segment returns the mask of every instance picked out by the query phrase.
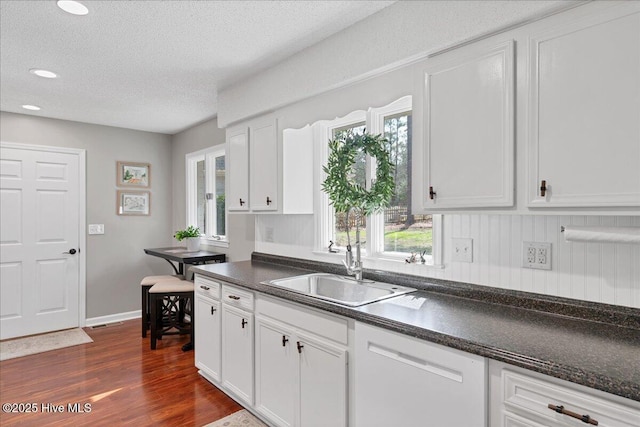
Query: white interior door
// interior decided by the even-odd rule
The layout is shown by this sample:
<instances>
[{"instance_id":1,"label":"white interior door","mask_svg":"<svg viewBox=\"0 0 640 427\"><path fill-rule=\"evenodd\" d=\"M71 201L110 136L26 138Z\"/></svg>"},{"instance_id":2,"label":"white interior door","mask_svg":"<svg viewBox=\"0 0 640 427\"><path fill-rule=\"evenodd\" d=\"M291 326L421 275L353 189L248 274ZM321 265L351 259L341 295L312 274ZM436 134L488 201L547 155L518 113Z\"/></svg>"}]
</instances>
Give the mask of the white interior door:
<instances>
[{"instance_id":1,"label":"white interior door","mask_svg":"<svg viewBox=\"0 0 640 427\"><path fill-rule=\"evenodd\" d=\"M80 297L80 278L81 262L80 253L81 197L81 175L84 171L84 152L61 151L2 144L0 152L0 339L5 339L80 326Z\"/></svg>"}]
</instances>

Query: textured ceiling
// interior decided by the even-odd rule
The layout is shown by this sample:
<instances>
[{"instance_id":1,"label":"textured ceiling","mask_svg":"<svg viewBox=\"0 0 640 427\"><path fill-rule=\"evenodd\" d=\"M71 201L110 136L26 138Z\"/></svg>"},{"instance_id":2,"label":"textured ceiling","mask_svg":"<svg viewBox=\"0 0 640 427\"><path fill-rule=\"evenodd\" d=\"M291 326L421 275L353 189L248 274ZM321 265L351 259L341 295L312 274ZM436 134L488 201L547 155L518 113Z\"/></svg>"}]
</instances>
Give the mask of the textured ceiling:
<instances>
[{"instance_id":1,"label":"textured ceiling","mask_svg":"<svg viewBox=\"0 0 640 427\"><path fill-rule=\"evenodd\" d=\"M4 111L163 133L173 134L217 115L217 89L260 71L390 5L394 1L84 1L91 12L85 16L74 16L61 11L54 1L21 1L1 0L0 5L0 110ZM32 67L55 71L61 77L52 80L37 77L28 72ZM30 112L21 108L24 103L42 106L42 111Z\"/></svg>"}]
</instances>

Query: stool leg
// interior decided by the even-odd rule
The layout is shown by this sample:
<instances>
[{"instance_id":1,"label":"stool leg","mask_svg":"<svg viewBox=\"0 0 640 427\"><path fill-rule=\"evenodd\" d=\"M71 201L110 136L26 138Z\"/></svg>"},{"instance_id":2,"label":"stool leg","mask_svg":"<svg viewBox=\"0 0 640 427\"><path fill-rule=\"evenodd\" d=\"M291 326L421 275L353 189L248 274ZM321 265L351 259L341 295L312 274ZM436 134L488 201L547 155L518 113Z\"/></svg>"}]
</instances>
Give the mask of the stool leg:
<instances>
[{"instance_id":1,"label":"stool leg","mask_svg":"<svg viewBox=\"0 0 640 427\"><path fill-rule=\"evenodd\" d=\"M148 328L149 330L150 324L149 301L149 290L151 286L141 286L142 290L141 301L141 309L142 317L141 321L142 333L142 337L146 339L147 333Z\"/></svg>"},{"instance_id":2,"label":"stool leg","mask_svg":"<svg viewBox=\"0 0 640 427\"><path fill-rule=\"evenodd\" d=\"M185 305L189 308L188 313L190 316L189 333L189 337L190 341L182 346L182 351L189 351L194 349L195 327L195 309L194 311L195 300L193 296L188 296L186 301L187 301Z\"/></svg>"},{"instance_id":3,"label":"stool leg","mask_svg":"<svg viewBox=\"0 0 640 427\"><path fill-rule=\"evenodd\" d=\"M157 326L158 308L157 299L155 294L149 294L150 321L150 330L151 334L150 341L150 346L151 350L156 350L157 329L158 325Z\"/></svg>"}]
</instances>

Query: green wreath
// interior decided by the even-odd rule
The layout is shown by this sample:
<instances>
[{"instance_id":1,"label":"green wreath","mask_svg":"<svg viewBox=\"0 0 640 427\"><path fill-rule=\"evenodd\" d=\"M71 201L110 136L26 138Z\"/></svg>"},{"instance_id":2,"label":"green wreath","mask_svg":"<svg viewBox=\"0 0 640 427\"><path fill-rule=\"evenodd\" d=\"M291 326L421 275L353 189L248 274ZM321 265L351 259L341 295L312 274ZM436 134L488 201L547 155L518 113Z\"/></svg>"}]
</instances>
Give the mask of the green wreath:
<instances>
[{"instance_id":1,"label":"green wreath","mask_svg":"<svg viewBox=\"0 0 640 427\"><path fill-rule=\"evenodd\" d=\"M358 214L365 216L378 212L389 206L395 187L393 176L393 165L390 161L386 145L387 141L382 135L360 134L348 133L343 137L329 141L329 155L327 165L322 167L327 176L322 185L322 190L326 192L337 213L347 213L352 209L356 209ZM350 180L351 169L361 148L365 153L376 159L376 176L370 190Z\"/></svg>"}]
</instances>

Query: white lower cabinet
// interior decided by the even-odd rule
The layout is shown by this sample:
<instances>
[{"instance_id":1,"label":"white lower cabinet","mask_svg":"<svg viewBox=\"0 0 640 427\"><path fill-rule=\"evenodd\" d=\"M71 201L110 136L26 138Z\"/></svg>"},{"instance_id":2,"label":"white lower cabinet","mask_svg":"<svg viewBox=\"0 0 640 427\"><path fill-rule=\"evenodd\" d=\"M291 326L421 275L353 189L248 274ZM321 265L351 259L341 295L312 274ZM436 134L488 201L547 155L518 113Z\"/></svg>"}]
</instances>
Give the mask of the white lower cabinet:
<instances>
[{"instance_id":1,"label":"white lower cabinet","mask_svg":"<svg viewBox=\"0 0 640 427\"><path fill-rule=\"evenodd\" d=\"M601 427L640 427L640 402L624 398L496 361L359 322L350 327L345 318L261 294L255 295L249 291L196 274L195 283L195 362L201 374L272 426L285 427L369 427L410 426L459 427L574 427L587 424L571 415L587 415Z\"/></svg>"},{"instance_id":2,"label":"white lower cabinet","mask_svg":"<svg viewBox=\"0 0 640 427\"><path fill-rule=\"evenodd\" d=\"M355 329L355 383L354 387L355 423L357 427L420 426L465 427L483 427L487 425L487 362L485 358L357 322Z\"/></svg>"},{"instance_id":3,"label":"white lower cabinet","mask_svg":"<svg viewBox=\"0 0 640 427\"><path fill-rule=\"evenodd\" d=\"M490 418L492 427L565 427L595 425L602 427L640 427L640 402L634 401L548 376L501 363L493 360L490 363ZM581 419L584 415L585 421ZM590 424L585 422L591 420Z\"/></svg>"},{"instance_id":4,"label":"white lower cabinet","mask_svg":"<svg viewBox=\"0 0 640 427\"><path fill-rule=\"evenodd\" d=\"M296 344L299 349L299 361L298 366L300 407L299 426L309 427L314 426L320 427L329 426L346 426L347 406L346 394L347 362L347 354L345 350L325 342L317 337L298 335L296 339Z\"/></svg>"},{"instance_id":5,"label":"white lower cabinet","mask_svg":"<svg viewBox=\"0 0 640 427\"><path fill-rule=\"evenodd\" d=\"M198 368L216 381L220 381L221 359L221 317L220 302L199 296L196 297L195 318L195 343L195 363Z\"/></svg>"},{"instance_id":6,"label":"white lower cabinet","mask_svg":"<svg viewBox=\"0 0 640 427\"><path fill-rule=\"evenodd\" d=\"M227 285L223 285L222 295L222 335L221 339L222 355L222 387L227 391L231 392L234 397L242 402L251 406L253 402L254 360L254 315L244 307L253 307L253 294L242 291Z\"/></svg>"},{"instance_id":7,"label":"white lower cabinet","mask_svg":"<svg viewBox=\"0 0 640 427\"><path fill-rule=\"evenodd\" d=\"M258 297L256 304L256 400L255 411L275 426L328 427L347 426L347 325L346 320L270 298Z\"/></svg>"},{"instance_id":8,"label":"white lower cabinet","mask_svg":"<svg viewBox=\"0 0 640 427\"><path fill-rule=\"evenodd\" d=\"M292 341L292 331L285 326L258 316L256 320L256 411L278 426L294 426L296 392L295 364L295 345Z\"/></svg>"},{"instance_id":9,"label":"white lower cabinet","mask_svg":"<svg viewBox=\"0 0 640 427\"><path fill-rule=\"evenodd\" d=\"M197 274L194 280L195 296L194 312L195 324L194 332L195 336L194 340L195 364L199 370L200 374L211 381L219 382L221 378L221 304L219 300L220 294L221 284L209 278Z\"/></svg>"}]
</instances>

